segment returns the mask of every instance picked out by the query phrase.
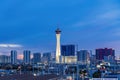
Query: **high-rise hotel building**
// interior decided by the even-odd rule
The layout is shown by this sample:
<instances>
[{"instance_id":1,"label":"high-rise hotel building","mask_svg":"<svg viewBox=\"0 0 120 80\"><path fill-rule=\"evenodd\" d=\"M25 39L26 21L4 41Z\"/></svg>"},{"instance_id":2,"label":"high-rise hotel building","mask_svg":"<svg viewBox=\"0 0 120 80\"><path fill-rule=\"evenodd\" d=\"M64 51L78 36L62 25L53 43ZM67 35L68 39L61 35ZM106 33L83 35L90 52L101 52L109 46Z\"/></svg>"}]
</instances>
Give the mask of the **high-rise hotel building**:
<instances>
[{"instance_id":1,"label":"high-rise hotel building","mask_svg":"<svg viewBox=\"0 0 120 80\"><path fill-rule=\"evenodd\" d=\"M75 56L75 45L71 44L67 45L61 45L61 55L64 56Z\"/></svg>"},{"instance_id":2,"label":"high-rise hotel building","mask_svg":"<svg viewBox=\"0 0 120 80\"><path fill-rule=\"evenodd\" d=\"M31 51L27 50L26 49L23 53L23 62L26 64L30 64L31 62L30 55L31 57Z\"/></svg>"},{"instance_id":3,"label":"high-rise hotel building","mask_svg":"<svg viewBox=\"0 0 120 80\"><path fill-rule=\"evenodd\" d=\"M11 64L16 64L17 62L17 51L16 50L12 50L11 53Z\"/></svg>"},{"instance_id":4,"label":"high-rise hotel building","mask_svg":"<svg viewBox=\"0 0 120 80\"><path fill-rule=\"evenodd\" d=\"M81 63L85 64L89 63L90 59L90 54L88 50L81 50L77 52L77 61Z\"/></svg>"},{"instance_id":5,"label":"high-rise hotel building","mask_svg":"<svg viewBox=\"0 0 120 80\"><path fill-rule=\"evenodd\" d=\"M103 58L107 56L111 56L115 57L115 49L114 51L111 47L110 49L106 48L102 49L104 48L99 48L101 49L96 49L96 59L98 60L102 60L105 59Z\"/></svg>"},{"instance_id":6,"label":"high-rise hotel building","mask_svg":"<svg viewBox=\"0 0 120 80\"><path fill-rule=\"evenodd\" d=\"M33 62L36 64L41 62L41 54L39 53L34 53L33 56Z\"/></svg>"}]
</instances>

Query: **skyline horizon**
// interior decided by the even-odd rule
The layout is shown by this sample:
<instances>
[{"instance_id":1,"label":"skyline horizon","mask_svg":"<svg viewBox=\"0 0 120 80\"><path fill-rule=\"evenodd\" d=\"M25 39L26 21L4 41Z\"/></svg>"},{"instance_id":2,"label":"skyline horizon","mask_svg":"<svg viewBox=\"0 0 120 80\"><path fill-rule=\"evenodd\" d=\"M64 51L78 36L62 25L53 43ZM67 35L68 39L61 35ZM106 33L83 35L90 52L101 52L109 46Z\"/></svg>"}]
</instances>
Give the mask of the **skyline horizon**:
<instances>
[{"instance_id":1,"label":"skyline horizon","mask_svg":"<svg viewBox=\"0 0 120 80\"><path fill-rule=\"evenodd\" d=\"M29 49L23 49L19 51L20 50L17 50L13 49L14 52L14 50L17 51L17 59L21 59L19 60L23 59L23 52L27 50L31 52L31 58L33 58L33 54L36 53L40 53L42 55L45 53L49 53L53 54L51 55L55 57L55 55L56 51L47 51L43 52L37 51L32 51ZM111 49L115 50L115 55L116 59L120 59L120 55L117 55L120 53L116 53L116 51L116 49L112 48L104 47L102 48L97 48L93 50L89 49L78 49L78 51L84 50L91 51L92 51L92 55L96 55L96 49L103 49L108 48L106 49ZM8 54L4 54L3 53L1 54L0 52L0 56L3 55L10 56L12 50L10 50ZM76 56L76 52L75 50L75 54ZM120 51L117 51L118 52L120 52ZM76 47L75 46L75 48L76 48Z\"/></svg>"}]
</instances>

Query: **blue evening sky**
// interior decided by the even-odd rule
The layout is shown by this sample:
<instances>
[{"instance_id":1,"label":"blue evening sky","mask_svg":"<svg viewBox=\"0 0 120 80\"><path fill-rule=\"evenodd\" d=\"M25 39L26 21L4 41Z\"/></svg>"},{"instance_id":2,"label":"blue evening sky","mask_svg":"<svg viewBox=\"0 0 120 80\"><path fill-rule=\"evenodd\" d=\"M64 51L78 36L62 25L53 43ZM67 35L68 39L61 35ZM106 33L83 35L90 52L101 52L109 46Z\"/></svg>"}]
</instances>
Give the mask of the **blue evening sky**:
<instances>
[{"instance_id":1,"label":"blue evening sky","mask_svg":"<svg viewBox=\"0 0 120 80\"><path fill-rule=\"evenodd\" d=\"M23 49L28 49L34 52L42 52L55 51L56 43L55 30L59 25L59 27L62 31L61 36L61 44L74 44L79 46L79 50L84 49L93 50L97 48L103 48L105 47L112 48L116 49L117 53L119 53L120 47L120 0L1 0L0 3L0 45L1 43L0 49L0 53L3 54L8 54L12 48L21 51L25 50ZM4 47L9 44L14 45L20 45L14 48L10 46Z\"/></svg>"}]
</instances>

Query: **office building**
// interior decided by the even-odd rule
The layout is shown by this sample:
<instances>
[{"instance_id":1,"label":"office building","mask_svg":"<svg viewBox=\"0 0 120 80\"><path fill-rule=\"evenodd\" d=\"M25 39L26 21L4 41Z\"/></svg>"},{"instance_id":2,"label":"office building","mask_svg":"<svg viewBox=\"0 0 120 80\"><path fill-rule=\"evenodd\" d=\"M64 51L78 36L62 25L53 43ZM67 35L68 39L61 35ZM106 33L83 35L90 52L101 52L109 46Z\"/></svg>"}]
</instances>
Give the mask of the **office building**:
<instances>
[{"instance_id":1,"label":"office building","mask_svg":"<svg viewBox=\"0 0 120 80\"><path fill-rule=\"evenodd\" d=\"M61 56L61 62L64 63L76 63L77 60L75 54L75 45L71 44L67 45L61 45L61 54L62 58Z\"/></svg>"},{"instance_id":2,"label":"office building","mask_svg":"<svg viewBox=\"0 0 120 80\"><path fill-rule=\"evenodd\" d=\"M75 56L62 56L62 60L61 63L67 63L70 64L68 63L73 64L77 62L77 57Z\"/></svg>"},{"instance_id":3,"label":"office building","mask_svg":"<svg viewBox=\"0 0 120 80\"><path fill-rule=\"evenodd\" d=\"M108 62L112 64L116 62L115 59L115 57L110 55L108 56L104 56L104 61L107 62Z\"/></svg>"},{"instance_id":4,"label":"office building","mask_svg":"<svg viewBox=\"0 0 120 80\"><path fill-rule=\"evenodd\" d=\"M64 56L75 56L75 45L62 45L61 48L61 55Z\"/></svg>"},{"instance_id":5,"label":"office building","mask_svg":"<svg viewBox=\"0 0 120 80\"><path fill-rule=\"evenodd\" d=\"M9 63L10 63L10 56L2 55L0 55L0 63L4 64Z\"/></svg>"},{"instance_id":6,"label":"office building","mask_svg":"<svg viewBox=\"0 0 120 80\"><path fill-rule=\"evenodd\" d=\"M90 62L90 54L88 50L81 50L77 52L77 60L79 63L86 64Z\"/></svg>"},{"instance_id":7,"label":"office building","mask_svg":"<svg viewBox=\"0 0 120 80\"><path fill-rule=\"evenodd\" d=\"M41 54L39 53L34 53L33 56L33 63L36 63L34 64L39 63L41 62Z\"/></svg>"},{"instance_id":8,"label":"office building","mask_svg":"<svg viewBox=\"0 0 120 80\"><path fill-rule=\"evenodd\" d=\"M16 64L17 62L17 51L16 50L12 50L11 53L11 64Z\"/></svg>"},{"instance_id":9,"label":"office building","mask_svg":"<svg viewBox=\"0 0 120 80\"><path fill-rule=\"evenodd\" d=\"M95 65L96 63L96 56L95 55L91 55L90 58L90 60L91 64Z\"/></svg>"},{"instance_id":10,"label":"office building","mask_svg":"<svg viewBox=\"0 0 120 80\"><path fill-rule=\"evenodd\" d=\"M31 57L31 51L27 50L26 49L23 53L23 62L26 64L30 64L31 62L30 55Z\"/></svg>"},{"instance_id":11,"label":"office building","mask_svg":"<svg viewBox=\"0 0 120 80\"><path fill-rule=\"evenodd\" d=\"M46 63L50 63L48 62L52 61L52 56L50 52L46 52L48 53L43 53L42 60L42 62Z\"/></svg>"},{"instance_id":12,"label":"office building","mask_svg":"<svg viewBox=\"0 0 120 80\"><path fill-rule=\"evenodd\" d=\"M104 49L96 49L96 59L99 60L103 60L105 56L107 56L111 55L111 56L115 57L115 49L114 51L111 47L110 49L106 48Z\"/></svg>"}]
</instances>

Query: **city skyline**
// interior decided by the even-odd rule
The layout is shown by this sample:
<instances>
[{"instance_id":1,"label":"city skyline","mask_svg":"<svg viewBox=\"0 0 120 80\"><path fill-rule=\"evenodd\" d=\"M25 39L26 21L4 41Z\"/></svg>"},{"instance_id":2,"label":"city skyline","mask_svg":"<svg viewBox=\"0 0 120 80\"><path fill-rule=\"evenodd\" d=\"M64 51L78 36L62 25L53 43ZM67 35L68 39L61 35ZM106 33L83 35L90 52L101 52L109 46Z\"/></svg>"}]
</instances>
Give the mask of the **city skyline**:
<instances>
[{"instance_id":1,"label":"city skyline","mask_svg":"<svg viewBox=\"0 0 120 80\"><path fill-rule=\"evenodd\" d=\"M119 23L120 15L120 1L116 0L105 0L107 1L101 0L75 0L77 1L70 0L66 0L66 1L62 0L58 1L54 0L48 1L50 0L43 1L35 0L37 1L32 0L26 1L23 0L19 1L10 0L12 1L0 1L0 34L1 39L0 42L0 54L6 54L4 55L10 54L11 49L12 50L16 50L19 52L18 53L22 54L23 50L30 50L33 52L54 52L56 48L56 39L54 31L59 27L62 31L61 36L61 44L74 44L79 46L79 50L83 49L90 50L94 50L97 48L105 48L105 47L109 48L113 48L115 49L117 54L120 53L120 26L120 21Z\"/></svg>"}]
</instances>

